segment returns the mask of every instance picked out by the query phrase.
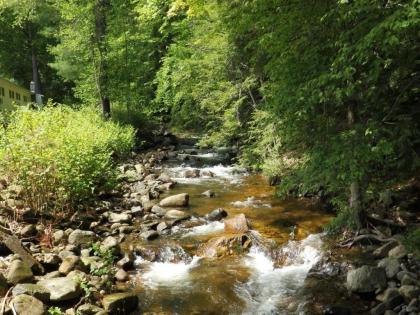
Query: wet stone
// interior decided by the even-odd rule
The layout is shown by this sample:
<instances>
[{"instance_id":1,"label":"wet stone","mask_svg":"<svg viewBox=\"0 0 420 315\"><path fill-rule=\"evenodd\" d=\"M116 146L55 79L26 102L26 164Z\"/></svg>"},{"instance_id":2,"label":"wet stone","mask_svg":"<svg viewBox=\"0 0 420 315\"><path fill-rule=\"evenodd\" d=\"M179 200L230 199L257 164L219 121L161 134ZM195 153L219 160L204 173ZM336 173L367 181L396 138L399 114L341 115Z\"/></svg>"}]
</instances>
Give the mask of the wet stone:
<instances>
[{"instance_id":1,"label":"wet stone","mask_svg":"<svg viewBox=\"0 0 420 315\"><path fill-rule=\"evenodd\" d=\"M153 240L159 237L159 235L156 231L152 230L147 230L149 231L146 231L140 234L140 237L145 240Z\"/></svg>"},{"instance_id":2,"label":"wet stone","mask_svg":"<svg viewBox=\"0 0 420 315\"><path fill-rule=\"evenodd\" d=\"M106 311L112 314L127 314L131 311L133 311L137 308L138 304L138 298L136 294L130 293L115 293L104 296L102 303L103 306Z\"/></svg>"}]
</instances>

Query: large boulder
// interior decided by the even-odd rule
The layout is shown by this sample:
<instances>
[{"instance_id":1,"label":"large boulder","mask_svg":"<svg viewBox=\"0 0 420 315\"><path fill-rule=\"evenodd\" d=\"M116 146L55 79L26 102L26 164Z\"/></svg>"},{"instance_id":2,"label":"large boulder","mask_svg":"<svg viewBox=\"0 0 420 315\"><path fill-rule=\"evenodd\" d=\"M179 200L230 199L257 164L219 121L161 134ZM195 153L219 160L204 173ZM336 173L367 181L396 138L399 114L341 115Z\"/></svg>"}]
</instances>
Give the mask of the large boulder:
<instances>
[{"instance_id":1,"label":"large boulder","mask_svg":"<svg viewBox=\"0 0 420 315\"><path fill-rule=\"evenodd\" d=\"M186 193L182 193L180 194L179 194L167 197L160 201L159 205L163 207L179 207L188 206L189 200L189 195Z\"/></svg>"},{"instance_id":2,"label":"large boulder","mask_svg":"<svg viewBox=\"0 0 420 315\"><path fill-rule=\"evenodd\" d=\"M381 268L364 265L362 267L349 271L347 275L347 288L353 292L360 293L370 293L375 291L378 289L382 289L386 287L386 275L385 270Z\"/></svg>"},{"instance_id":3,"label":"large boulder","mask_svg":"<svg viewBox=\"0 0 420 315\"><path fill-rule=\"evenodd\" d=\"M6 277L8 283L15 284L21 283L30 282L33 280L33 274L31 269L28 264L22 261L18 260L14 260L9 267Z\"/></svg>"},{"instance_id":4,"label":"large boulder","mask_svg":"<svg viewBox=\"0 0 420 315\"><path fill-rule=\"evenodd\" d=\"M23 284L17 284L12 290L13 297L14 296L16 296L24 294L32 296L42 301L47 302L50 298L50 292L43 286L37 284L25 283Z\"/></svg>"},{"instance_id":5,"label":"large boulder","mask_svg":"<svg viewBox=\"0 0 420 315\"><path fill-rule=\"evenodd\" d=\"M242 234L247 232L250 230L248 222L244 214L239 214L232 218L224 220L224 229L226 233L235 234Z\"/></svg>"},{"instance_id":6,"label":"large boulder","mask_svg":"<svg viewBox=\"0 0 420 315\"><path fill-rule=\"evenodd\" d=\"M95 241L97 236L96 235L93 231L90 231L77 229L70 233L70 234L68 238L68 242L69 244L78 246L83 245L87 247L88 246Z\"/></svg>"},{"instance_id":7,"label":"large boulder","mask_svg":"<svg viewBox=\"0 0 420 315\"><path fill-rule=\"evenodd\" d=\"M39 300L32 296L24 294L22 294L14 297L10 303L13 307L17 315L42 315L46 314L46 309L43 303Z\"/></svg>"},{"instance_id":8,"label":"large boulder","mask_svg":"<svg viewBox=\"0 0 420 315\"><path fill-rule=\"evenodd\" d=\"M81 295L81 291L79 286L77 282L70 277L58 277L60 278L47 279L39 281L38 285L44 286L50 293L50 301L64 301L71 300L77 298Z\"/></svg>"},{"instance_id":9,"label":"large boulder","mask_svg":"<svg viewBox=\"0 0 420 315\"><path fill-rule=\"evenodd\" d=\"M210 240L206 243L200 246L198 251L198 255L204 257L220 257L237 254L240 254L247 251L252 246L252 241L248 234L233 234L235 235L223 236L214 238Z\"/></svg>"},{"instance_id":10,"label":"large boulder","mask_svg":"<svg viewBox=\"0 0 420 315\"><path fill-rule=\"evenodd\" d=\"M108 313L113 314L127 314L136 309L138 305L138 296L132 293L127 292L125 293L116 293L107 295L103 297L102 304L104 308Z\"/></svg>"}]
</instances>

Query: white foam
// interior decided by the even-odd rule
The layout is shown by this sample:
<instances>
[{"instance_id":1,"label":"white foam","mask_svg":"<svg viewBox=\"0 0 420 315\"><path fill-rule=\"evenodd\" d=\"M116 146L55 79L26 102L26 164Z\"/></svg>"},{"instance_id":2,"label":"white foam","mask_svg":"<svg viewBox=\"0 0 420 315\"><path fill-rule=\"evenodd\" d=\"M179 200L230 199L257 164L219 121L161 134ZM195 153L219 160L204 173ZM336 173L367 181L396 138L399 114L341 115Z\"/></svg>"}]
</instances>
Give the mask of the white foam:
<instances>
[{"instance_id":1,"label":"white foam","mask_svg":"<svg viewBox=\"0 0 420 315\"><path fill-rule=\"evenodd\" d=\"M150 264L148 270L141 276L145 284L150 287L157 287L161 285L171 286L175 286L180 285L188 279L190 270L198 265L200 257L194 256L190 263L182 262L175 263L165 262L155 262Z\"/></svg>"},{"instance_id":2,"label":"white foam","mask_svg":"<svg viewBox=\"0 0 420 315\"><path fill-rule=\"evenodd\" d=\"M255 200L257 199L253 196L250 196L252 197L248 197L245 201L236 201L231 203L234 207L241 208L245 207L262 208L271 208L271 205L269 204L265 204L260 200Z\"/></svg>"},{"instance_id":3,"label":"white foam","mask_svg":"<svg viewBox=\"0 0 420 315\"><path fill-rule=\"evenodd\" d=\"M189 229L187 233L183 235L183 237L187 237L203 235L211 234L220 232L224 230L224 223L218 221L214 221L203 225L193 227Z\"/></svg>"},{"instance_id":4,"label":"white foam","mask_svg":"<svg viewBox=\"0 0 420 315\"><path fill-rule=\"evenodd\" d=\"M170 176L179 183L196 184L202 183L204 181L227 181L232 184L236 184L241 182L242 178L247 174L245 170L237 167L231 166L225 166L221 164L213 166L199 168L186 166L181 166L173 167L165 169L169 176ZM199 170L201 173L206 172L210 173L211 172L214 176L203 176L196 178L185 178L184 173L189 170Z\"/></svg>"},{"instance_id":5,"label":"white foam","mask_svg":"<svg viewBox=\"0 0 420 315\"><path fill-rule=\"evenodd\" d=\"M300 242L290 242L285 248L294 247L289 251L283 251L293 253L286 261L286 265L279 268L274 268L274 262L264 252L257 248L252 248L250 252L245 259L245 265L249 267L252 273L250 278L246 284L236 286L236 291L246 304L245 314L270 314L275 313L278 309L278 305L282 299L292 295L296 290L302 286L307 275L310 269L321 257L321 247L322 243L320 235L310 235L308 238Z\"/></svg>"}]
</instances>

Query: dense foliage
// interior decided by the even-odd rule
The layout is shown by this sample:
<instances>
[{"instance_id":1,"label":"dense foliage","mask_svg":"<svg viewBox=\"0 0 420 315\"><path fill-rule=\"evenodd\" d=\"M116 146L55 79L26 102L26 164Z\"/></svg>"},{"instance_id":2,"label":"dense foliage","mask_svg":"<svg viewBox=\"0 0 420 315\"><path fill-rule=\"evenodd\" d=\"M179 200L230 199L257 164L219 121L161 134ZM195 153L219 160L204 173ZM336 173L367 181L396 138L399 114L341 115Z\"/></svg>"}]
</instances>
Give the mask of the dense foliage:
<instances>
[{"instance_id":1,"label":"dense foliage","mask_svg":"<svg viewBox=\"0 0 420 315\"><path fill-rule=\"evenodd\" d=\"M116 180L116 174L112 167L113 157L123 156L130 152L133 145L133 129L129 127L123 127L111 122L105 122L97 111L87 108L76 110L63 106L51 107L40 110L34 110L23 108L16 110L9 119L8 126L0 129L0 173L10 184L22 187L24 200L27 206L42 212L61 211L77 206L79 202L86 201L102 189L112 188Z\"/></svg>"},{"instance_id":2,"label":"dense foliage","mask_svg":"<svg viewBox=\"0 0 420 315\"><path fill-rule=\"evenodd\" d=\"M410 176L419 174L419 90L420 76L418 71L420 12L419 0L376 1L370 0L285 1L259 0L206 1L198 0L69 0L34 1L24 0L25 8L33 8L33 18L21 14L12 1L1 2L0 21L18 36L22 36L22 25L34 27L38 36L32 39L41 57L41 76L50 88L57 82L66 82L66 86L74 86L73 97L84 103L97 104L105 98L110 99L112 115L121 121L138 124L152 118L173 127L198 131L203 134L202 145L235 145L241 148L240 162L252 168L261 169L268 175L281 178L279 189L280 194L323 192L341 212L340 223L357 226L360 222L359 212L362 204L378 197L379 192ZM0 56L1 73L21 79L26 78L32 69L19 67L25 57L21 56L14 61ZM25 52L16 41L9 49Z\"/></svg>"}]
</instances>

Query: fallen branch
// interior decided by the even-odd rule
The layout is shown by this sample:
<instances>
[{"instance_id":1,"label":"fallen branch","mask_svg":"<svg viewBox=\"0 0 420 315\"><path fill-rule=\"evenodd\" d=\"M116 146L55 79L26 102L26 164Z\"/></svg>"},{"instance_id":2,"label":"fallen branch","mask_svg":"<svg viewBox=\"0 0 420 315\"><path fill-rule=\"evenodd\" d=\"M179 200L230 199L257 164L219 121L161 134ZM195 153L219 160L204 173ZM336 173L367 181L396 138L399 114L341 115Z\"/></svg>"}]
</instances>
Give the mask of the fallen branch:
<instances>
[{"instance_id":1,"label":"fallen branch","mask_svg":"<svg viewBox=\"0 0 420 315\"><path fill-rule=\"evenodd\" d=\"M350 248L356 243L367 241L381 243L385 243L396 239L392 238L382 238L376 235L372 234L363 234L347 240L340 243L340 247L346 247Z\"/></svg>"},{"instance_id":2,"label":"fallen branch","mask_svg":"<svg viewBox=\"0 0 420 315\"><path fill-rule=\"evenodd\" d=\"M20 240L16 236L9 234L11 232L6 228L0 225L0 242L5 244L6 247L10 249L13 253L18 254L24 262L28 264L28 266L42 273L45 271L42 265L31 255L27 249L23 247Z\"/></svg>"}]
</instances>

